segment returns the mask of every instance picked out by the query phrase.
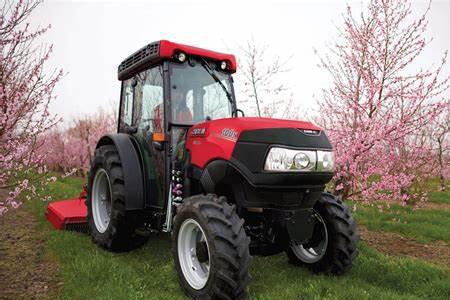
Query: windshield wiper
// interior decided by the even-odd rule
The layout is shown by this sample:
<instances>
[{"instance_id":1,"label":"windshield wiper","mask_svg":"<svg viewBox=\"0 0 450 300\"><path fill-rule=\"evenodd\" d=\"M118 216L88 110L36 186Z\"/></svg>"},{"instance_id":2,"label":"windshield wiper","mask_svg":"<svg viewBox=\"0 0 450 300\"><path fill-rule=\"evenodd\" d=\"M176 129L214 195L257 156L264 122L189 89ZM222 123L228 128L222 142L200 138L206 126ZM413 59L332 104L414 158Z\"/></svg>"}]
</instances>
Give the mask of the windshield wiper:
<instances>
[{"instance_id":1,"label":"windshield wiper","mask_svg":"<svg viewBox=\"0 0 450 300\"><path fill-rule=\"evenodd\" d=\"M210 75L221 87L225 93L229 101L232 105L232 110L233 108L232 115L235 115L236 111L232 95L231 94L222 82L218 77L213 69L212 69L204 58L201 58L201 64L203 67Z\"/></svg>"}]
</instances>

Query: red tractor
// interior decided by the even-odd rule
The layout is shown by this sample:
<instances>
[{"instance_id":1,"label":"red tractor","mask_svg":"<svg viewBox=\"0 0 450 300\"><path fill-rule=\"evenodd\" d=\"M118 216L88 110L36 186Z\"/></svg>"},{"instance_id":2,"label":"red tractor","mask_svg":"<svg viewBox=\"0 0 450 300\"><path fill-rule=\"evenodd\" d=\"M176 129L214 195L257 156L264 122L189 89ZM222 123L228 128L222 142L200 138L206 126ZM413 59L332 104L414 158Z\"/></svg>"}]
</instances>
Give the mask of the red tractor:
<instances>
[{"instance_id":1,"label":"red tractor","mask_svg":"<svg viewBox=\"0 0 450 300\"><path fill-rule=\"evenodd\" d=\"M236 61L234 56L161 40L147 45L124 60L118 68L118 78L122 82L118 129L118 133L105 136L98 142L89 175L86 203L87 209L87 220L93 240L96 244L110 251L127 251L139 247L148 240L152 232L171 232L173 244L172 250L180 283L187 294L196 299L243 299L250 279L249 270L251 255L273 255L284 251L292 264L305 266L315 271L339 275L349 270L358 252L356 224L345 204L331 194L322 191L333 176L333 156L332 147L325 133L309 122L247 117L236 106L232 75L236 70Z\"/></svg>"}]
</instances>

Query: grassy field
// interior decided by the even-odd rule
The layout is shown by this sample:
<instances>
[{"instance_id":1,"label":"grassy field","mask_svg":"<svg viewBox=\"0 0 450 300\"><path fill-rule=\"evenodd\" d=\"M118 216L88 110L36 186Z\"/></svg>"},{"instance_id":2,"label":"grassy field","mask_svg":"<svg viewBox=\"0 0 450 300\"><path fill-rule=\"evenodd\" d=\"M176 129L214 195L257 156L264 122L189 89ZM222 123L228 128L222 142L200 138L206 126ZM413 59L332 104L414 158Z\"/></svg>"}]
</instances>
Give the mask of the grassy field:
<instances>
[{"instance_id":1,"label":"grassy field","mask_svg":"<svg viewBox=\"0 0 450 300\"><path fill-rule=\"evenodd\" d=\"M450 299L450 269L415 259L390 257L384 255L361 243L360 248L361 252L352 271L345 276L337 278L313 274L306 270L289 265L285 256L281 254L273 257L255 257L251 269L253 280L249 288L249 299L288 299L292 300L321 299ZM162 234L154 237L142 248L126 254L112 254L102 250L93 245L89 236L72 232L54 231L46 221L43 215L46 203L35 201L26 205L39 219L41 228L47 238L48 250L59 266L58 276L65 283L60 291L61 299L185 299L178 285L170 250L170 240L168 235ZM415 211L399 206L391 209L386 216L373 208L357 209L356 216L359 222L371 229L396 231L423 242L441 240L450 243L450 211ZM76 196L81 189L82 181L76 178L66 178L50 185L49 190L54 200ZM395 217L400 218L401 222L391 221ZM437 194L435 200L442 196Z\"/></svg>"},{"instance_id":2,"label":"grassy field","mask_svg":"<svg viewBox=\"0 0 450 300\"><path fill-rule=\"evenodd\" d=\"M378 207L359 206L354 214L357 219L359 224L365 225L369 230L380 231L396 232L420 242L425 243L436 241L445 241L450 247L450 210L425 209L415 210L411 207L405 207L395 204L388 209L384 204L383 213L379 211Z\"/></svg>"},{"instance_id":3,"label":"grassy field","mask_svg":"<svg viewBox=\"0 0 450 300\"><path fill-rule=\"evenodd\" d=\"M426 181L426 186L431 190L428 195L429 197L429 201L435 203L446 204L450 204L450 184L447 184L447 187L446 191L438 191L439 183L438 178L433 178L435 179L430 179Z\"/></svg>"},{"instance_id":4,"label":"grassy field","mask_svg":"<svg viewBox=\"0 0 450 300\"><path fill-rule=\"evenodd\" d=\"M450 204L450 189L449 187L446 191L442 192L434 191L430 192L429 197L430 202L446 204Z\"/></svg>"}]
</instances>

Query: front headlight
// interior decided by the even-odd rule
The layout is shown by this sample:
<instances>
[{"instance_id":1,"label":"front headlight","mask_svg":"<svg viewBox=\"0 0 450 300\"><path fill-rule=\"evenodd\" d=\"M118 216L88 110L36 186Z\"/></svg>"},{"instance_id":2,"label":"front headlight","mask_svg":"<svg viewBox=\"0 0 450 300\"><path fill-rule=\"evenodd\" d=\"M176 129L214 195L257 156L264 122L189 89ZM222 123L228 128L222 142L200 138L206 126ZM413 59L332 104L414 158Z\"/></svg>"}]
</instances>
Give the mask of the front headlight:
<instances>
[{"instance_id":1,"label":"front headlight","mask_svg":"<svg viewBox=\"0 0 450 300\"><path fill-rule=\"evenodd\" d=\"M317 151L317 158L318 156L317 165L317 171L332 171L334 166L334 157L333 152L329 151Z\"/></svg>"},{"instance_id":2,"label":"front headlight","mask_svg":"<svg viewBox=\"0 0 450 300\"><path fill-rule=\"evenodd\" d=\"M276 147L272 147L266 157L264 169L265 171L280 172L307 172L311 171L326 172L332 172L334 165L334 156L332 151L312 151L298 150Z\"/></svg>"},{"instance_id":3,"label":"front headlight","mask_svg":"<svg viewBox=\"0 0 450 300\"><path fill-rule=\"evenodd\" d=\"M264 169L267 171L288 172L309 171L315 170L316 166L316 151L308 151L296 150L276 147L272 147L269 152L266 159Z\"/></svg>"}]
</instances>

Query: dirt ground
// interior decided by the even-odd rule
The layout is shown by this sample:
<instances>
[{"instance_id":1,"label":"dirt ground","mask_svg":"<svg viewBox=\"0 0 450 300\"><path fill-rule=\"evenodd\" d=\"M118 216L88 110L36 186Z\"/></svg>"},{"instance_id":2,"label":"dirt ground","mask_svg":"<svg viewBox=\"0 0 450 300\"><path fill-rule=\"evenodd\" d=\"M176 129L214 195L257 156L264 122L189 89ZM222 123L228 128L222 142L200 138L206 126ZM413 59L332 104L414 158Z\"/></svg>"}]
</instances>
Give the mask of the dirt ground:
<instances>
[{"instance_id":1,"label":"dirt ground","mask_svg":"<svg viewBox=\"0 0 450 300\"><path fill-rule=\"evenodd\" d=\"M0 299L25 299L48 298L54 296L59 285L55 277L57 270L57 265L45 256L45 242L38 228L38 221L28 212L22 208L15 210L11 210L0 218ZM0 197L4 197L4 192L0 189Z\"/></svg>"},{"instance_id":2,"label":"dirt ground","mask_svg":"<svg viewBox=\"0 0 450 300\"><path fill-rule=\"evenodd\" d=\"M440 203L426 202L422 204L419 204L418 207L421 208L426 209L443 210L450 210L450 204L446 203Z\"/></svg>"},{"instance_id":3,"label":"dirt ground","mask_svg":"<svg viewBox=\"0 0 450 300\"><path fill-rule=\"evenodd\" d=\"M450 248L443 242L436 242L428 244L421 244L411 239L404 237L397 233L381 232L368 231L364 226L359 225L358 230L361 236L361 240L365 242L371 247L379 251L388 255L399 256L407 256L421 259L427 261L444 265L450 266Z\"/></svg>"}]
</instances>

